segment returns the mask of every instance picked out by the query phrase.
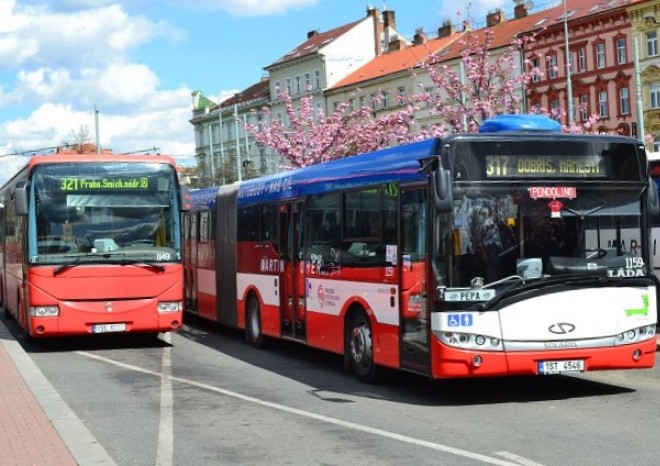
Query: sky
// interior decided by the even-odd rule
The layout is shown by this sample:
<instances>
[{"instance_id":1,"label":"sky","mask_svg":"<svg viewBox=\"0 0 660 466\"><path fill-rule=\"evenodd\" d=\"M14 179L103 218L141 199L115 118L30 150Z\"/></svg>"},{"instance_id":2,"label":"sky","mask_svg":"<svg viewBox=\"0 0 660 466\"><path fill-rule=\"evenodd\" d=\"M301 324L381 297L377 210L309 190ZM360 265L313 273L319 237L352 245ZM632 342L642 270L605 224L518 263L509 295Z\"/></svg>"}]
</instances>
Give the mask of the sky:
<instances>
[{"instance_id":1,"label":"sky","mask_svg":"<svg viewBox=\"0 0 660 466\"><path fill-rule=\"evenodd\" d=\"M192 116L192 92L198 90L217 103L257 82L265 75L264 68L303 42L311 30L325 31L364 18L369 6L395 11L396 31L410 39L420 27L432 37L444 21L468 17L483 23L488 12L500 6L509 15L515 6L512 0L474 0L470 3L447 0L390 0L386 2L364 2L353 0L0 0L0 185L26 164L29 155L68 143L75 143L80 134L87 133L92 143L99 139L101 147L120 153L149 150L174 156L182 165L194 164L194 131L189 121Z\"/></svg>"}]
</instances>

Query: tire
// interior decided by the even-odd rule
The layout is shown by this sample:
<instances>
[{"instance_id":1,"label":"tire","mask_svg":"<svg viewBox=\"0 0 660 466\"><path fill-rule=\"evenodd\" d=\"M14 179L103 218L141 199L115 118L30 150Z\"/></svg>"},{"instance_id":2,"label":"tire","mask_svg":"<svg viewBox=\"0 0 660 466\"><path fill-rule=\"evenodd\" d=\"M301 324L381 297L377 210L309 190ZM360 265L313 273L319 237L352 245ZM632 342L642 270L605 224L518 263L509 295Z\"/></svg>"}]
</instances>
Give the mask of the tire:
<instances>
[{"instance_id":1,"label":"tire","mask_svg":"<svg viewBox=\"0 0 660 466\"><path fill-rule=\"evenodd\" d=\"M246 313L246 327L245 331L246 341L254 347L260 349L265 347L265 338L262 331L260 307L259 301L254 295L250 295L247 302Z\"/></svg>"},{"instance_id":2,"label":"tire","mask_svg":"<svg viewBox=\"0 0 660 466\"><path fill-rule=\"evenodd\" d=\"M381 381L383 369L378 367L374 361L374 357L372 333L370 323L367 315L364 311L359 311L352 316L347 334L347 341L346 346L351 369L362 382L373 384Z\"/></svg>"}]
</instances>

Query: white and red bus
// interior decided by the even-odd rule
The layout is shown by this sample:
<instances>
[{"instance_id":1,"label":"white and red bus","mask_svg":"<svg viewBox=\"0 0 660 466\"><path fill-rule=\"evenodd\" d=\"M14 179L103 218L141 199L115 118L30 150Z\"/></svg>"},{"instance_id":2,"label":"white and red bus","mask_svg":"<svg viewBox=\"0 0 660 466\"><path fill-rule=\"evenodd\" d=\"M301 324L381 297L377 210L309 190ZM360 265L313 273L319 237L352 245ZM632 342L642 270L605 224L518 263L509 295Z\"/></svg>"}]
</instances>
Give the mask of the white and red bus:
<instances>
[{"instance_id":1,"label":"white and red bus","mask_svg":"<svg viewBox=\"0 0 660 466\"><path fill-rule=\"evenodd\" d=\"M656 349L657 289L648 254L650 208L658 204L650 185L644 149L637 140L618 136L562 134L557 123L542 116L504 116L485 122L480 134L462 134L394 147L235 184L191 192L191 212L184 214L188 311L246 332L246 339L258 348L267 339L285 339L343 355L346 366L366 382L375 380L383 368L407 370L434 378L571 373L600 370L653 367ZM635 244L624 244L624 232L634 231Z\"/></svg>"},{"instance_id":2,"label":"white and red bus","mask_svg":"<svg viewBox=\"0 0 660 466\"><path fill-rule=\"evenodd\" d=\"M56 154L32 157L26 166L0 189L0 299L7 315L15 318L26 337L48 337L119 332L159 333L177 330L182 323L184 294L183 251L180 218L186 202L187 188L179 185L174 159L165 156L93 154L79 155Z\"/></svg>"}]
</instances>

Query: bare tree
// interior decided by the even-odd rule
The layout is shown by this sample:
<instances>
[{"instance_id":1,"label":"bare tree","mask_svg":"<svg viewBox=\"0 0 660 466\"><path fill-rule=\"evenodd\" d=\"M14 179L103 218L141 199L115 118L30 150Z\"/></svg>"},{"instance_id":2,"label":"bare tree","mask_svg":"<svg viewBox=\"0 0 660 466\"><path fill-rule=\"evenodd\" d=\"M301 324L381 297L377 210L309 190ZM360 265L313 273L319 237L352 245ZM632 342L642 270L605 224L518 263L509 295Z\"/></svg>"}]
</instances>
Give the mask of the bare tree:
<instances>
[{"instance_id":1,"label":"bare tree","mask_svg":"<svg viewBox=\"0 0 660 466\"><path fill-rule=\"evenodd\" d=\"M98 150L96 146L92 141L90 132L87 125L81 125L78 130L71 130L69 137L70 141L64 141L63 145L64 145L66 151L81 154L94 153Z\"/></svg>"}]
</instances>

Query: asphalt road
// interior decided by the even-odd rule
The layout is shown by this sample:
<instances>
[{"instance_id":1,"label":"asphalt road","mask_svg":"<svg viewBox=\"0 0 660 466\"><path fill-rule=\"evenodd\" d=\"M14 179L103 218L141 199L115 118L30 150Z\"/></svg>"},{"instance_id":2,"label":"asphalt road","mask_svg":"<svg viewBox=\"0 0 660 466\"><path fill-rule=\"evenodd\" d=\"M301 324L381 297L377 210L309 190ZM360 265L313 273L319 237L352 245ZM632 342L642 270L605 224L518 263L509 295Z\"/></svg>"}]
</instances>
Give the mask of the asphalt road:
<instances>
[{"instance_id":1,"label":"asphalt road","mask_svg":"<svg viewBox=\"0 0 660 466\"><path fill-rule=\"evenodd\" d=\"M394 374L386 384L366 386L344 371L341 357L281 341L262 351L246 345L241 333L189 318L184 331L157 340L127 335L90 339L62 339L23 346L60 395L118 465L369 465L546 465L655 465L660 463L660 447L657 441L660 411L660 369L565 376L433 381L406 373ZM4 321L15 332L15 322Z\"/></svg>"}]
</instances>

